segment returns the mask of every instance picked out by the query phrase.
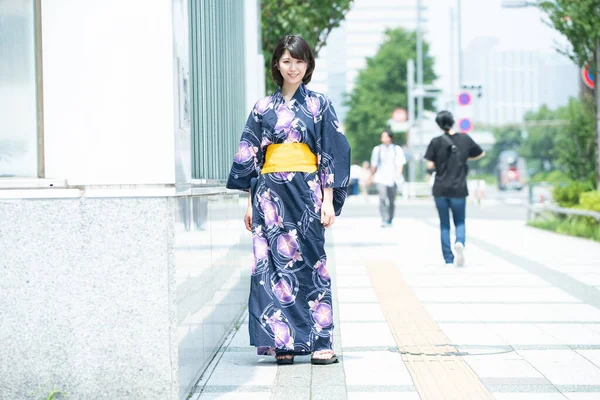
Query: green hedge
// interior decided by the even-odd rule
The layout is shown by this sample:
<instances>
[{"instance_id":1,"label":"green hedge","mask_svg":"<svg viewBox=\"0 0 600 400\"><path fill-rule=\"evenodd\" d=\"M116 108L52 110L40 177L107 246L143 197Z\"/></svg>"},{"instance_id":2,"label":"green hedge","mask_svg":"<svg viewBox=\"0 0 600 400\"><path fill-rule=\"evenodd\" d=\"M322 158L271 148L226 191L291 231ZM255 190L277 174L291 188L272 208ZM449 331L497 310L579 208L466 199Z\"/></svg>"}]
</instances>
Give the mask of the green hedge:
<instances>
[{"instance_id":1,"label":"green hedge","mask_svg":"<svg viewBox=\"0 0 600 400\"><path fill-rule=\"evenodd\" d=\"M553 193L553 197L560 207L570 208L571 207L575 207L580 205L580 196L586 192L590 192L594 189L591 183L585 182L573 181L565 185L560 185L554 188Z\"/></svg>"},{"instance_id":2,"label":"green hedge","mask_svg":"<svg viewBox=\"0 0 600 400\"><path fill-rule=\"evenodd\" d=\"M598 223L591 223L578 217L570 216L572 217L563 218L551 217L547 219L540 218L527 222L530 226L572 236L587 238L600 242L600 229Z\"/></svg>"},{"instance_id":3,"label":"green hedge","mask_svg":"<svg viewBox=\"0 0 600 400\"><path fill-rule=\"evenodd\" d=\"M588 238L593 240L600 241L600 223L592 217L558 215L550 217L541 217L528 222L529 225L535 227L573 236ZM596 191L591 183L575 181L565 185L558 186L554 189L553 194L555 200L561 208L572 208L600 212L600 192Z\"/></svg>"}]
</instances>

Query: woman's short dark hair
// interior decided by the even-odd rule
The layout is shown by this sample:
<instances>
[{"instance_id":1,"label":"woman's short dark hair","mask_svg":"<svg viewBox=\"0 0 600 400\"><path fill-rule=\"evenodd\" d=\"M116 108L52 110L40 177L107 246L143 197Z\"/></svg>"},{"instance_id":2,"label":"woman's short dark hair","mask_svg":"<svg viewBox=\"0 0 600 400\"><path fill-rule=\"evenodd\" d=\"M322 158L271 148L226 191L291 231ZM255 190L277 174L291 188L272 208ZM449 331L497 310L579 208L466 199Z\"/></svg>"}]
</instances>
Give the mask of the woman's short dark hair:
<instances>
[{"instance_id":1,"label":"woman's short dark hair","mask_svg":"<svg viewBox=\"0 0 600 400\"><path fill-rule=\"evenodd\" d=\"M392 133L388 130L384 130L383 129L382 134L386 134L390 139L391 140L393 141L394 138L393 133Z\"/></svg>"},{"instance_id":2,"label":"woman's short dark hair","mask_svg":"<svg viewBox=\"0 0 600 400\"><path fill-rule=\"evenodd\" d=\"M435 120L439 127L445 132L447 132L453 127L454 123L454 119L452 114L448 111L445 110L438 113Z\"/></svg>"},{"instance_id":3,"label":"woman's short dark hair","mask_svg":"<svg viewBox=\"0 0 600 400\"><path fill-rule=\"evenodd\" d=\"M293 58L302 60L307 63L307 69L303 79L303 84L308 84L311 80L315 65L315 61L312 49L308 43L299 35L285 35L278 43L273 53L271 61L271 71L273 81L281 88L283 84L283 78L278 68L278 64L286 49L288 50Z\"/></svg>"}]
</instances>

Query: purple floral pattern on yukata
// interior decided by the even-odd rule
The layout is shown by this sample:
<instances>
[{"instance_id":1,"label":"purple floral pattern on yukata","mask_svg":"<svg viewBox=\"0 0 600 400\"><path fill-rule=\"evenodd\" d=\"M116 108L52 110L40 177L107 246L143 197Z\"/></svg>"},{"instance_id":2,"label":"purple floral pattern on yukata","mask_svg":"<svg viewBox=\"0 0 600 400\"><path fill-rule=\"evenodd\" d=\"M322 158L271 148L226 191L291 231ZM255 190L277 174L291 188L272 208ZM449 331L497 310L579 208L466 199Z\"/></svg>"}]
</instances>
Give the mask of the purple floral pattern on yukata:
<instances>
[{"instance_id":1,"label":"purple floral pattern on yukata","mask_svg":"<svg viewBox=\"0 0 600 400\"><path fill-rule=\"evenodd\" d=\"M275 347L280 349L294 350L294 339L291 334L289 326L282 320L282 314L281 310L277 310L271 317L264 316L266 321L274 335Z\"/></svg>"},{"instance_id":2,"label":"purple floral pattern on yukata","mask_svg":"<svg viewBox=\"0 0 600 400\"><path fill-rule=\"evenodd\" d=\"M252 270L252 274L255 274L257 270L259 265L264 264L268 259L269 251L269 247L267 239L263 237L262 232L262 227L259 226L254 230L253 235L253 246L254 264Z\"/></svg>"},{"instance_id":3,"label":"purple floral pattern on yukata","mask_svg":"<svg viewBox=\"0 0 600 400\"><path fill-rule=\"evenodd\" d=\"M260 355L273 355L279 352L291 352L295 354L308 354L313 351L333 349L333 321L330 273L328 269L325 248L325 231L320 222L324 188L333 188L335 213L339 216L346 197L350 165L350 148L328 97L311 91L302 84L287 105L279 91L257 102L249 116L233 161L227 184L230 189L251 190L253 244L254 263L252 268L251 285L248 305L250 342ZM286 171L260 174L268 145L282 143L305 143L317 157L318 170L313 173Z\"/></svg>"}]
</instances>

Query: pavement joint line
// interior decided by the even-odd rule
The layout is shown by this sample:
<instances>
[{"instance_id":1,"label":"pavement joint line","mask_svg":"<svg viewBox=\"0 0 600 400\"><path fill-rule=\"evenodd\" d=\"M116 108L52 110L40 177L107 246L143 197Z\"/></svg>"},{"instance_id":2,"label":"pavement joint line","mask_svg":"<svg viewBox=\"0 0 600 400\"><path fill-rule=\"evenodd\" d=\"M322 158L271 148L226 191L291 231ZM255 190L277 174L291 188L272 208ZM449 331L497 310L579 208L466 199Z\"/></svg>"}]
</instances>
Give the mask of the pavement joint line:
<instances>
[{"instance_id":1,"label":"pavement joint line","mask_svg":"<svg viewBox=\"0 0 600 400\"><path fill-rule=\"evenodd\" d=\"M493 393L554 393L558 392L563 393L600 393L600 385L562 385L542 384L529 384L499 383L497 384L491 383L485 386ZM517 380L520 378L505 378L508 379ZM485 380L490 378L481 378Z\"/></svg>"},{"instance_id":2,"label":"pavement joint line","mask_svg":"<svg viewBox=\"0 0 600 400\"><path fill-rule=\"evenodd\" d=\"M561 289L567 293L585 303L600 309L600 292L594 287L586 284L564 273L551 268L543 264L514 253L506 249L490 243L484 240L468 235L468 241L474 244L481 249L493 255L501 258L539 278L544 280L553 286ZM420 221L424 224L437 227L436 225L428 221Z\"/></svg>"},{"instance_id":3,"label":"pavement joint line","mask_svg":"<svg viewBox=\"0 0 600 400\"><path fill-rule=\"evenodd\" d=\"M238 316L230 331L218 350L216 352L206 368L197 379L191 390L191 394L202 393L206 387L212 375L216 369L221 359L225 353L222 349L227 349L237 334L239 332L235 325L241 324L245 320L246 314L245 308Z\"/></svg>"},{"instance_id":4,"label":"pavement joint line","mask_svg":"<svg viewBox=\"0 0 600 400\"><path fill-rule=\"evenodd\" d=\"M560 393L560 389L551 384L509 384L490 384L486 386L489 391L493 393Z\"/></svg>"},{"instance_id":5,"label":"pavement joint line","mask_svg":"<svg viewBox=\"0 0 600 400\"><path fill-rule=\"evenodd\" d=\"M536 285L449 285L443 284L445 285L410 285L411 288L416 289L467 289L482 288L489 289L493 288L504 289L512 289L516 288L523 289L531 289L550 288L554 287L550 284ZM468 268L467 266L462 268Z\"/></svg>"},{"instance_id":6,"label":"pavement joint line","mask_svg":"<svg viewBox=\"0 0 600 400\"><path fill-rule=\"evenodd\" d=\"M418 393L422 400L448 398L469 398L494 399L487 390L476 374L460 356L457 349L449 344L449 341L404 280L400 271L391 263L372 261L368 266L370 278L393 336L401 352L401 356L412 378Z\"/></svg>"},{"instance_id":7,"label":"pavement joint line","mask_svg":"<svg viewBox=\"0 0 600 400\"><path fill-rule=\"evenodd\" d=\"M261 385L208 385L203 388L202 392L196 392L199 393L246 393L269 392L271 391L271 386Z\"/></svg>"},{"instance_id":8,"label":"pavement joint line","mask_svg":"<svg viewBox=\"0 0 600 400\"><path fill-rule=\"evenodd\" d=\"M574 344L550 344L546 345L542 344L522 344L500 345L493 345L461 344L452 344L458 348L467 350L472 349L492 349L516 351L525 350L571 350L575 351L580 350L600 350L600 345ZM485 355L480 353L471 355Z\"/></svg>"},{"instance_id":9,"label":"pavement joint line","mask_svg":"<svg viewBox=\"0 0 600 400\"><path fill-rule=\"evenodd\" d=\"M347 390L352 393L371 392L416 392L415 386L411 385L351 385L347 385Z\"/></svg>"},{"instance_id":10,"label":"pavement joint line","mask_svg":"<svg viewBox=\"0 0 600 400\"><path fill-rule=\"evenodd\" d=\"M578 325L585 324L596 325L600 324L600 321L589 321L573 320L569 321L565 320L556 321L542 320L506 320L508 321L500 320L494 320L490 321L484 320L436 320L435 322L439 324L482 324L480 325L489 324L521 324L525 325L540 324L555 324L560 325L569 324Z\"/></svg>"},{"instance_id":11,"label":"pavement joint line","mask_svg":"<svg viewBox=\"0 0 600 400\"><path fill-rule=\"evenodd\" d=\"M487 301L422 301L422 304L446 304L453 305L457 304L474 305L478 304L487 305L558 305L560 304L562 305L585 304L579 301L575 302L571 301L561 302L545 302L529 301L515 302Z\"/></svg>"}]
</instances>

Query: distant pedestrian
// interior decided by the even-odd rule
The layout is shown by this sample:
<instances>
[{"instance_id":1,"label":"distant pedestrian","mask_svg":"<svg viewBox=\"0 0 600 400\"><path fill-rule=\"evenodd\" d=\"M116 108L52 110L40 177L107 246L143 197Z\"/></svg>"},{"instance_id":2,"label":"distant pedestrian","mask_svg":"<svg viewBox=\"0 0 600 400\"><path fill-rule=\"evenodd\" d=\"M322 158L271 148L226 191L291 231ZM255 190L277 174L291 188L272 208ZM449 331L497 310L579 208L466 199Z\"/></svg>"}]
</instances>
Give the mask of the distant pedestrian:
<instances>
[{"instance_id":1,"label":"distant pedestrian","mask_svg":"<svg viewBox=\"0 0 600 400\"><path fill-rule=\"evenodd\" d=\"M393 135L388 131L384 130L381 134L381 145L376 146L372 151L371 160L371 169L373 180L377 187L380 205L380 212L382 220L382 227L387 227L391 226L394 215L395 207L395 198L397 193L398 187L403 181L402 175L403 167L406 163L406 159L402 147L393 143Z\"/></svg>"},{"instance_id":2,"label":"distant pedestrian","mask_svg":"<svg viewBox=\"0 0 600 400\"><path fill-rule=\"evenodd\" d=\"M350 168L350 183L348 189L348 196L355 195L359 195L359 182L361 177L362 171L361 166L357 162L353 162Z\"/></svg>"},{"instance_id":3,"label":"distant pedestrian","mask_svg":"<svg viewBox=\"0 0 600 400\"><path fill-rule=\"evenodd\" d=\"M361 176L359 180L360 191L366 203L368 200L368 191L369 183L371 175L370 166L368 161L363 161L361 169Z\"/></svg>"},{"instance_id":4,"label":"distant pedestrian","mask_svg":"<svg viewBox=\"0 0 600 400\"><path fill-rule=\"evenodd\" d=\"M432 139L424 157L428 162L428 173L436 172L432 190L440 220L441 240L442 253L446 264L454 264L458 266L463 266L465 261L464 252L466 233L465 227L466 201L468 191L466 179L468 171L467 161L483 158L485 154L479 145L467 134L458 134L453 130L454 119L451 113L447 111L441 111L436 118L436 123L445 133ZM452 214L456 232L456 240L454 244L454 254L452 251L450 237L450 209Z\"/></svg>"}]
</instances>

